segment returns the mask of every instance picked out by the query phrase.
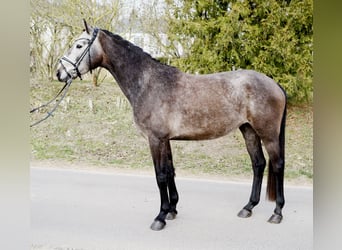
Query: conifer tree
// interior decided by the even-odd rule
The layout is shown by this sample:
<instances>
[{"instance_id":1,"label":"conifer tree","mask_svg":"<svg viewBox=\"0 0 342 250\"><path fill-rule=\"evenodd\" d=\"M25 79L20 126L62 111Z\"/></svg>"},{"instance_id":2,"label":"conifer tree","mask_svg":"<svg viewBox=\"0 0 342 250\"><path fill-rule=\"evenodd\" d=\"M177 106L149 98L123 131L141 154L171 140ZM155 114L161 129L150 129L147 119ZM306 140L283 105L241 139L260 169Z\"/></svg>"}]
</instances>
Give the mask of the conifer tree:
<instances>
[{"instance_id":1,"label":"conifer tree","mask_svg":"<svg viewBox=\"0 0 342 250\"><path fill-rule=\"evenodd\" d=\"M290 102L311 102L313 89L312 83L313 45L313 0L270 0L266 1L260 0L205 0L189 1L185 0L173 1L168 2L168 23L170 44L180 43L185 53L173 59L172 63L184 70L193 73L209 73L242 68L257 70L273 78L286 88Z\"/></svg>"}]
</instances>

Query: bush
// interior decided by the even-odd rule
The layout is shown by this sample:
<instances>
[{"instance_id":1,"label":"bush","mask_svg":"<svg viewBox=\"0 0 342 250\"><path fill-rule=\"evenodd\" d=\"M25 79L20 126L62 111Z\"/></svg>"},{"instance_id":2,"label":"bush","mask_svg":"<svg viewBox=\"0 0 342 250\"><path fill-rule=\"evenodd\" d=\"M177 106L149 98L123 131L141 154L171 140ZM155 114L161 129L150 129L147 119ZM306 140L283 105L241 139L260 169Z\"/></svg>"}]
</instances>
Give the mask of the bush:
<instances>
[{"instance_id":1,"label":"bush","mask_svg":"<svg viewBox=\"0 0 342 250\"><path fill-rule=\"evenodd\" d=\"M282 1L272 0L268 1L256 0L244 1L200 0L198 1L178 1L176 6L173 0L168 2L170 12L168 18L169 31L168 35L172 46L176 43L181 44L184 51L183 55L173 59L171 63L187 72L196 73L210 73L241 68L257 70L273 78L286 89L290 102L295 103L311 102L313 90L312 78L313 50L313 0L293 1Z\"/></svg>"}]
</instances>

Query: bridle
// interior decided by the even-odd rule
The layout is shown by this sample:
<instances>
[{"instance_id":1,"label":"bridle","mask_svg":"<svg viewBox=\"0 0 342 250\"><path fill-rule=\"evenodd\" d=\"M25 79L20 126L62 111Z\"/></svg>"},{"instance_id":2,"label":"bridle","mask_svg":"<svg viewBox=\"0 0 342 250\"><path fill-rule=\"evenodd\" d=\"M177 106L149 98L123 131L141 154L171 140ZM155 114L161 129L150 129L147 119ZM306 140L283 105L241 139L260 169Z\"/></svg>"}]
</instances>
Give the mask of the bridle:
<instances>
[{"instance_id":1,"label":"bridle","mask_svg":"<svg viewBox=\"0 0 342 250\"><path fill-rule=\"evenodd\" d=\"M75 41L76 42L80 40L86 40L88 41L88 45L87 47L77 59L76 62L74 62L66 56L63 56L59 61L67 75L70 77L68 78L72 78L72 77L68 71L67 71L65 65L64 67L63 61L68 63L72 65L77 74L78 77L82 80L81 74L78 68L80 64L84 58L87 54L88 52L88 62L90 70L90 73L92 73L91 66L91 61L90 50L91 46L95 40L97 36L99 29L95 27L91 39L85 38L80 38Z\"/></svg>"},{"instance_id":2,"label":"bridle","mask_svg":"<svg viewBox=\"0 0 342 250\"><path fill-rule=\"evenodd\" d=\"M32 113L42 108L47 106L55 100L62 94L61 98L57 101L54 107L49 111L48 111L46 116L38 121L30 125L30 127L32 127L40 123L50 117L64 98L72 82L72 77L64 65L63 62L64 61L72 65L77 74L78 77L82 80L81 74L78 68L80 64L88 52L89 59L88 60L89 65L90 73L92 73L91 67L91 63L90 48L97 36L99 29L95 27L91 39L83 38L77 39L75 42L79 40L86 40L88 41L88 45L87 47L82 53L76 61L77 62L72 62L68 57L64 56L59 60L59 61L67 75L69 76L69 78L65 83L65 84L62 88L54 98L48 102L42 105L31 110L30 113Z\"/></svg>"}]
</instances>

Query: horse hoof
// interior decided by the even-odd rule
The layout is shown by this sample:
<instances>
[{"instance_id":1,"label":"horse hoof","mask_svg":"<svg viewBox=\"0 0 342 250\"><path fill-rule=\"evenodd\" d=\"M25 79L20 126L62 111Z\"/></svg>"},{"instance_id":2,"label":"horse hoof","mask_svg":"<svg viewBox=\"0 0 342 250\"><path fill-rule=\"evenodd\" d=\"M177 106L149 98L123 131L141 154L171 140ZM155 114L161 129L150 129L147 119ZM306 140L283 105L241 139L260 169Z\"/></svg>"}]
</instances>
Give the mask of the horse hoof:
<instances>
[{"instance_id":1,"label":"horse hoof","mask_svg":"<svg viewBox=\"0 0 342 250\"><path fill-rule=\"evenodd\" d=\"M268 221L269 223L278 224L282 221L283 216L278 214L273 214L269 219Z\"/></svg>"},{"instance_id":2,"label":"horse hoof","mask_svg":"<svg viewBox=\"0 0 342 250\"><path fill-rule=\"evenodd\" d=\"M163 229L165 227L166 223L158 220L156 220L151 224L150 228L155 231L159 231Z\"/></svg>"},{"instance_id":3,"label":"horse hoof","mask_svg":"<svg viewBox=\"0 0 342 250\"><path fill-rule=\"evenodd\" d=\"M174 220L176 217L177 213L173 212L169 212L166 217L167 220Z\"/></svg>"},{"instance_id":4,"label":"horse hoof","mask_svg":"<svg viewBox=\"0 0 342 250\"><path fill-rule=\"evenodd\" d=\"M252 211L250 211L246 209L242 209L238 214L238 217L245 218L247 218L251 216L252 215Z\"/></svg>"}]
</instances>

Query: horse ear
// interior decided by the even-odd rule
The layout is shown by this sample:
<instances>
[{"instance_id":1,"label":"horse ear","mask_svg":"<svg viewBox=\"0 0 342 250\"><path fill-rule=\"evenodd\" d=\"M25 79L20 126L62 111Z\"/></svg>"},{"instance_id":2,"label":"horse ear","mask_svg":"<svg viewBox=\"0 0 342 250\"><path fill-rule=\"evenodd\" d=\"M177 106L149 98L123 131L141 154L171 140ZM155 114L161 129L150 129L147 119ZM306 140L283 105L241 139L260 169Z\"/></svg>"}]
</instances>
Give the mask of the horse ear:
<instances>
[{"instance_id":1,"label":"horse ear","mask_svg":"<svg viewBox=\"0 0 342 250\"><path fill-rule=\"evenodd\" d=\"M84 24L85 28L85 30L89 35L90 33L89 28L87 23L85 19L83 19Z\"/></svg>"}]
</instances>

